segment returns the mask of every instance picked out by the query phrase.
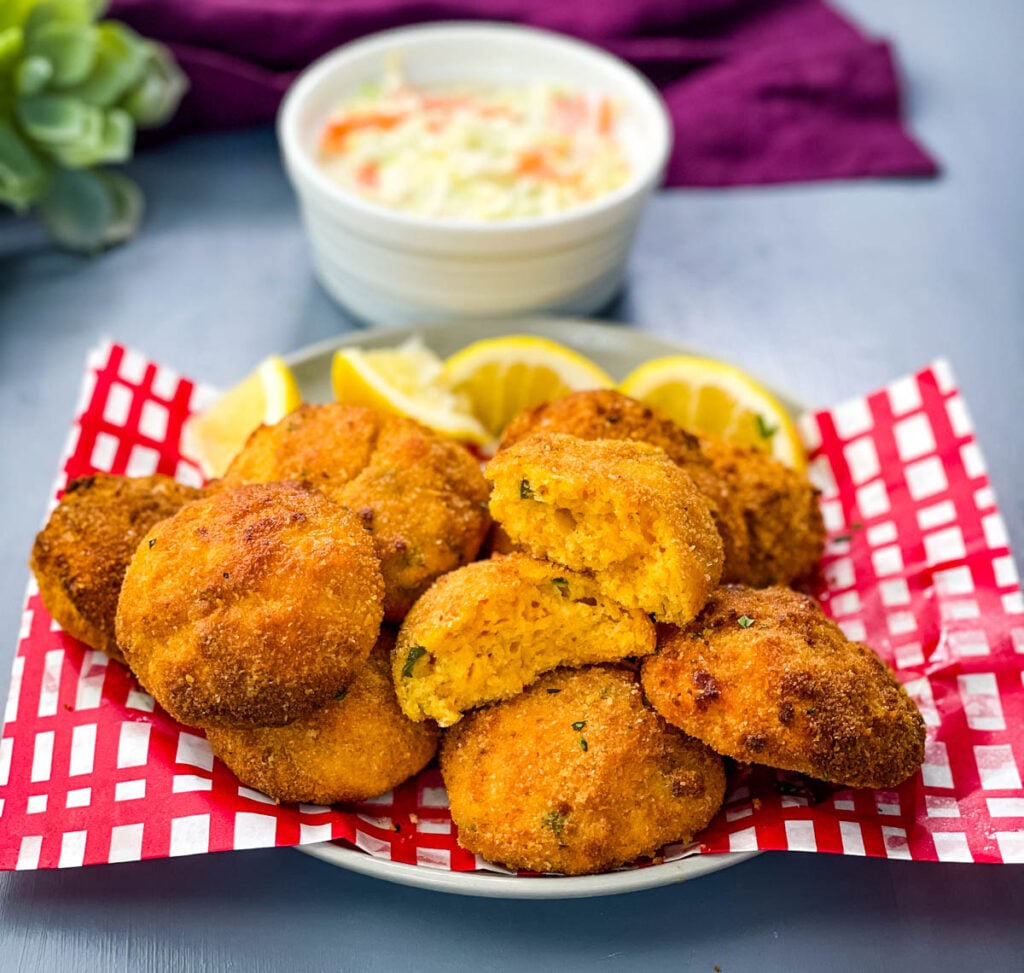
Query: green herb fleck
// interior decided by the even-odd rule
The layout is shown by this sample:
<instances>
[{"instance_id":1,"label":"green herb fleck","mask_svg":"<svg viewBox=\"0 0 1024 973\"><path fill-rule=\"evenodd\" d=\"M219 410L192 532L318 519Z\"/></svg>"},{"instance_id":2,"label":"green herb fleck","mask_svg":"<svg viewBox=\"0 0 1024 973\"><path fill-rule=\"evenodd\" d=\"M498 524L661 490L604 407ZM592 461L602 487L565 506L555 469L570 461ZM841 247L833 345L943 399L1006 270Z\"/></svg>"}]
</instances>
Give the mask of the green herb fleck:
<instances>
[{"instance_id":1,"label":"green herb fleck","mask_svg":"<svg viewBox=\"0 0 1024 973\"><path fill-rule=\"evenodd\" d=\"M339 691L335 696L335 700L338 701L344 700L348 692L347 688Z\"/></svg>"},{"instance_id":2,"label":"green herb fleck","mask_svg":"<svg viewBox=\"0 0 1024 973\"><path fill-rule=\"evenodd\" d=\"M852 541L852 535L848 534L843 535L838 535L833 538L833 543L848 543Z\"/></svg>"},{"instance_id":3,"label":"green herb fleck","mask_svg":"<svg viewBox=\"0 0 1024 973\"><path fill-rule=\"evenodd\" d=\"M764 439L770 439L779 429L779 425L769 426L764 418L761 414L757 414L756 419L756 423L759 435Z\"/></svg>"},{"instance_id":4,"label":"green herb fleck","mask_svg":"<svg viewBox=\"0 0 1024 973\"><path fill-rule=\"evenodd\" d=\"M550 687L552 688L547 688L546 692L549 694L557 694L561 692L560 688Z\"/></svg>"},{"instance_id":5,"label":"green herb fleck","mask_svg":"<svg viewBox=\"0 0 1024 973\"><path fill-rule=\"evenodd\" d=\"M292 421L289 421L286 426L287 432L291 433L296 431L297 427L296 423Z\"/></svg>"},{"instance_id":6,"label":"green herb fleck","mask_svg":"<svg viewBox=\"0 0 1024 973\"><path fill-rule=\"evenodd\" d=\"M557 810L551 810L542 816L541 821L542 826L550 830L559 839L563 837L567 815Z\"/></svg>"},{"instance_id":7,"label":"green herb fleck","mask_svg":"<svg viewBox=\"0 0 1024 973\"><path fill-rule=\"evenodd\" d=\"M694 639L705 639L709 631L709 627L705 627L697 631L691 632L690 637Z\"/></svg>"},{"instance_id":8,"label":"green herb fleck","mask_svg":"<svg viewBox=\"0 0 1024 973\"><path fill-rule=\"evenodd\" d=\"M588 744L586 739L581 737L579 740L579 744L582 750L585 752L588 750Z\"/></svg>"},{"instance_id":9,"label":"green herb fleck","mask_svg":"<svg viewBox=\"0 0 1024 973\"><path fill-rule=\"evenodd\" d=\"M744 629L747 629L755 623L755 619L745 614L739 617L738 622L739 626Z\"/></svg>"},{"instance_id":10,"label":"green herb fleck","mask_svg":"<svg viewBox=\"0 0 1024 973\"><path fill-rule=\"evenodd\" d=\"M581 731L586 725L586 721L578 721L571 724L573 730L577 731Z\"/></svg>"},{"instance_id":11,"label":"green herb fleck","mask_svg":"<svg viewBox=\"0 0 1024 973\"><path fill-rule=\"evenodd\" d=\"M415 663L422 657L427 654L427 650L421 646L412 646L409 651L401 672L402 678L408 678L412 676Z\"/></svg>"},{"instance_id":12,"label":"green herb fleck","mask_svg":"<svg viewBox=\"0 0 1024 973\"><path fill-rule=\"evenodd\" d=\"M812 715L816 713L816 709L817 708L813 707L806 711L806 715Z\"/></svg>"},{"instance_id":13,"label":"green herb fleck","mask_svg":"<svg viewBox=\"0 0 1024 973\"><path fill-rule=\"evenodd\" d=\"M528 480L524 478L520 483L520 499L525 500L529 500L534 498L534 492Z\"/></svg>"},{"instance_id":14,"label":"green herb fleck","mask_svg":"<svg viewBox=\"0 0 1024 973\"><path fill-rule=\"evenodd\" d=\"M854 522L849 525L852 531L859 531L863 529L864 525L859 522Z\"/></svg>"},{"instance_id":15,"label":"green herb fleck","mask_svg":"<svg viewBox=\"0 0 1024 973\"><path fill-rule=\"evenodd\" d=\"M153 548L156 542L156 538L150 538L148 542L148 548L151 549Z\"/></svg>"},{"instance_id":16,"label":"green herb fleck","mask_svg":"<svg viewBox=\"0 0 1024 973\"><path fill-rule=\"evenodd\" d=\"M553 585L560 593L564 597L568 596L569 586L567 579L563 577L556 577L551 580Z\"/></svg>"}]
</instances>

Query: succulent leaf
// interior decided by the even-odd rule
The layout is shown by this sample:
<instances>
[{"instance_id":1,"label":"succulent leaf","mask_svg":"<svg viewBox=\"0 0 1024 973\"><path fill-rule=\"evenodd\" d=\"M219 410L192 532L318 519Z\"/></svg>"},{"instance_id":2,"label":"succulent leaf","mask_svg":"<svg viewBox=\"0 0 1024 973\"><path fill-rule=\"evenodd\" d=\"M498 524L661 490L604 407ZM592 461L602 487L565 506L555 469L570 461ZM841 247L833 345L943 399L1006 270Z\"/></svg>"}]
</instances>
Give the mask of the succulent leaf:
<instances>
[{"instance_id":1,"label":"succulent leaf","mask_svg":"<svg viewBox=\"0 0 1024 973\"><path fill-rule=\"evenodd\" d=\"M20 211L32 204L44 190L49 178L49 171L45 163L35 155L26 142L8 122L0 119L0 200Z\"/></svg>"},{"instance_id":2,"label":"succulent leaf","mask_svg":"<svg viewBox=\"0 0 1024 973\"><path fill-rule=\"evenodd\" d=\"M104 233L104 244L108 246L123 242L133 236L137 230L144 212L144 196L135 182L117 173L99 169L97 175L106 185L114 205L114 215Z\"/></svg>"},{"instance_id":3,"label":"succulent leaf","mask_svg":"<svg viewBox=\"0 0 1024 973\"><path fill-rule=\"evenodd\" d=\"M140 127L151 127L159 125L168 120L174 112L188 86L187 79L165 46L150 42L149 47L147 69L142 79L121 101L121 106L130 113Z\"/></svg>"},{"instance_id":4,"label":"succulent leaf","mask_svg":"<svg viewBox=\"0 0 1024 973\"><path fill-rule=\"evenodd\" d=\"M14 64L21 55L23 47L23 30L18 26L0 27L0 72L5 71L10 65Z\"/></svg>"},{"instance_id":5,"label":"succulent leaf","mask_svg":"<svg viewBox=\"0 0 1024 973\"><path fill-rule=\"evenodd\" d=\"M146 42L131 30L117 23L109 21L97 26L97 47L95 63L89 75L75 90L76 96L83 101L104 108L112 105L140 80L146 68L148 54Z\"/></svg>"},{"instance_id":6,"label":"succulent leaf","mask_svg":"<svg viewBox=\"0 0 1024 973\"><path fill-rule=\"evenodd\" d=\"M134 143L135 125L130 115L123 110L115 108L98 114L98 123L88 131L81 140L52 148L52 154L61 164L70 168L85 168L103 163L122 162L130 159Z\"/></svg>"},{"instance_id":7,"label":"succulent leaf","mask_svg":"<svg viewBox=\"0 0 1024 973\"><path fill-rule=\"evenodd\" d=\"M0 6L0 33L11 27L21 28L32 8L39 0L5 0Z\"/></svg>"},{"instance_id":8,"label":"succulent leaf","mask_svg":"<svg viewBox=\"0 0 1024 973\"><path fill-rule=\"evenodd\" d=\"M35 0L37 1L26 5L30 8L22 21L27 39L39 28L54 22L65 22L81 25L88 25L97 17L92 0Z\"/></svg>"},{"instance_id":9,"label":"succulent leaf","mask_svg":"<svg viewBox=\"0 0 1024 973\"><path fill-rule=\"evenodd\" d=\"M66 21L56 21L41 26L26 38L25 53L27 58L42 57L53 65L53 82L55 86L64 88L79 84L88 76L95 62L98 43L97 30L90 24L83 25Z\"/></svg>"},{"instance_id":10,"label":"succulent leaf","mask_svg":"<svg viewBox=\"0 0 1024 973\"><path fill-rule=\"evenodd\" d=\"M115 206L109 187L90 170L67 170L57 169L48 192L39 203L39 215L55 238L72 249L94 252L102 248L107 228L114 220Z\"/></svg>"},{"instance_id":11,"label":"succulent leaf","mask_svg":"<svg viewBox=\"0 0 1024 973\"><path fill-rule=\"evenodd\" d=\"M102 131L102 111L95 106L86 104L74 97L66 95L45 94L19 98L17 105L17 118L24 132L43 147L66 145L96 137L95 133Z\"/></svg>"},{"instance_id":12,"label":"succulent leaf","mask_svg":"<svg viewBox=\"0 0 1024 973\"><path fill-rule=\"evenodd\" d=\"M53 67L50 61L43 57L36 56L25 58L18 63L14 73L14 89L20 95L30 96L41 92L53 76Z\"/></svg>"}]
</instances>

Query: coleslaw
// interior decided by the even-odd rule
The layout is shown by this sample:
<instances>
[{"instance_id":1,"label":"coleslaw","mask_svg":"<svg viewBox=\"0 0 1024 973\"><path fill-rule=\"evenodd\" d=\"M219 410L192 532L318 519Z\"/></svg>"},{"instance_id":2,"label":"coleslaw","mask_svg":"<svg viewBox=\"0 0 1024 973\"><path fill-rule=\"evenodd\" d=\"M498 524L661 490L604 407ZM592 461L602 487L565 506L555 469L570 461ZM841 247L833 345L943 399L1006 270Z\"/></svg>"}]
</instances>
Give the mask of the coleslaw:
<instances>
[{"instance_id":1,"label":"coleslaw","mask_svg":"<svg viewBox=\"0 0 1024 973\"><path fill-rule=\"evenodd\" d=\"M630 164L616 136L618 106L614 100L547 83L494 87L474 85L419 89L404 78L397 63L391 63L379 83L369 85L339 108L320 134L320 162L327 174L346 189L381 205L431 217L486 221L546 216L583 204L620 187L629 178Z\"/></svg>"}]
</instances>

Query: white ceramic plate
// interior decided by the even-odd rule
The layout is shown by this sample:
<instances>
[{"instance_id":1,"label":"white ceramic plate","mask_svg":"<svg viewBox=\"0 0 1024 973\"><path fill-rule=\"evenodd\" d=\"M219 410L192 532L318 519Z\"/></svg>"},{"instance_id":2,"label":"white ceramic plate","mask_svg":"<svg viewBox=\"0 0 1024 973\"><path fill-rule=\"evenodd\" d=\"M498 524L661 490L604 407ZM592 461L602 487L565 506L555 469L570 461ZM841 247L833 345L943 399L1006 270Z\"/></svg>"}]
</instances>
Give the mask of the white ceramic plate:
<instances>
[{"instance_id":1,"label":"white ceramic plate","mask_svg":"<svg viewBox=\"0 0 1024 973\"><path fill-rule=\"evenodd\" d=\"M619 380L643 361L687 351L679 346L624 325L602 324L584 320L534 317L485 322L457 322L409 328L350 333L287 355L284 360L292 367L306 401L331 401L330 364L334 350L345 345L375 348L395 346L413 335L421 335L427 345L443 358L478 339L508 334L534 334L549 337L581 352ZM588 876L523 877L499 872L455 872L439 868L398 863L338 844L327 842L299 847L302 852L347 869L401 884L472 896L533 899L584 897L630 892L693 879L743 862L757 853L699 855L645 867ZM795 415L800 409L784 396L780 398Z\"/></svg>"}]
</instances>

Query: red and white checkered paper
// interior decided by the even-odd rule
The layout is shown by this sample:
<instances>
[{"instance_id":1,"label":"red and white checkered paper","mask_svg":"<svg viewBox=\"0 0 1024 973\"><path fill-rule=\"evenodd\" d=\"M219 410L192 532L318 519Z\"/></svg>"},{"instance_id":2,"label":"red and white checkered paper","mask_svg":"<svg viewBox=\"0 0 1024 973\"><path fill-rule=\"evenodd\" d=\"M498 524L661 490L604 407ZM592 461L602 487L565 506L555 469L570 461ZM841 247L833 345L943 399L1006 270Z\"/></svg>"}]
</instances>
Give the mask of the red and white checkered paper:
<instances>
[{"instance_id":1,"label":"red and white checkered paper","mask_svg":"<svg viewBox=\"0 0 1024 973\"><path fill-rule=\"evenodd\" d=\"M967 412L947 364L940 362L879 392L803 419L802 429L814 456L812 469L823 488L822 507L830 535L819 598L849 636L869 642L893 667L919 705L928 725L927 758L922 771L894 792L836 791L794 775L759 768L737 772L724 810L695 846L666 848L666 857L752 849L830 852L917 860L1024 862L1024 596ZM213 756L202 734L172 722L136 684L126 669L69 637L53 623L30 583L0 745L0 869L47 868L338 840L393 861L461 871L490 867L458 846L440 776L434 767L377 800L349 809L280 805L244 786ZM118 345L107 345L90 356L81 403L58 484L96 470L142 475L158 471L195 484L200 474L178 449L183 420L208 401L206 390Z\"/></svg>"}]
</instances>

